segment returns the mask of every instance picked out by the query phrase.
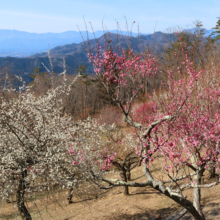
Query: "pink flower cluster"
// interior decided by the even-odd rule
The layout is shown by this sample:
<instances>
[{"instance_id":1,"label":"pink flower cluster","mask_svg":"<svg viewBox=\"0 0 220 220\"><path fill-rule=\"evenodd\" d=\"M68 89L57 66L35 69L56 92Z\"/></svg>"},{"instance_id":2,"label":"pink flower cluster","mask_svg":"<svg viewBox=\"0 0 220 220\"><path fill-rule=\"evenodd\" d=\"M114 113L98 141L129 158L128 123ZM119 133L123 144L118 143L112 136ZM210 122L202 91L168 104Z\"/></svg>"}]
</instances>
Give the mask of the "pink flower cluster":
<instances>
[{"instance_id":1,"label":"pink flower cluster","mask_svg":"<svg viewBox=\"0 0 220 220\"><path fill-rule=\"evenodd\" d=\"M102 169L103 171L107 171L112 165L112 163L115 158L117 154L118 153L110 153L108 149L106 149L104 153L105 154L101 154L100 152L99 157L101 158L102 162Z\"/></svg>"},{"instance_id":2,"label":"pink flower cluster","mask_svg":"<svg viewBox=\"0 0 220 220\"><path fill-rule=\"evenodd\" d=\"M156 61L148 55L145 59L142 54L136 55L133 50L126 50L122 49L119 55L111 49L105 50L101 47L97 47L96 54L89 53L88 55L95 68L94 70L97 75L102 77L103 80L109 84L120 85L125 87L128 81L128 77L129 77L136 81L141 77L153 76L157 70L156 65Z\"/></svg>"}]
</instances>

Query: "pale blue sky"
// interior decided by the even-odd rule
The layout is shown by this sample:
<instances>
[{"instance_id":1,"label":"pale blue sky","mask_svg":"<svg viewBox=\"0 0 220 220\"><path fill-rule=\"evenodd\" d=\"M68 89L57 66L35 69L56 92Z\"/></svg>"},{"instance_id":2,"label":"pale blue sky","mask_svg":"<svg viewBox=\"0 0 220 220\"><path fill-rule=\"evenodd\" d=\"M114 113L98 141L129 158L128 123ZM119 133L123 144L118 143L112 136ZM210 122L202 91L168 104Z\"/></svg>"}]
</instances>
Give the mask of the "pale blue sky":
<instances>
[{"instance_id":1,"label":"pale blue sky","mask_svg":"<svg viewBox=\"0 0 220 220\"><path fill-rule=\"evenodd\" d=\"M98 30L102 30L102 23L103 17L105 26L110 30L117 29L116 22L119 22L121 29L125 31L125 22L124 15L127 18L129 27L133 21L137 21L133 27L133 32L137 32L137 24L139 23L141 33L153 33L156 24L156 31L164 31L168 28L178 27L187 28L192 27L192 21L199 20L203 22L205 28L210 29L215 26L218 16L220 16L220 0L77 0L0 0L0 29L12 29L37 33L54 32L60 33L61 32L73 30L78 30L77 27L78 24L81 30L85 30L85 26L83 20L83 15L87 22L91 22L95 31Z\"/></svg>"}]
</instances>

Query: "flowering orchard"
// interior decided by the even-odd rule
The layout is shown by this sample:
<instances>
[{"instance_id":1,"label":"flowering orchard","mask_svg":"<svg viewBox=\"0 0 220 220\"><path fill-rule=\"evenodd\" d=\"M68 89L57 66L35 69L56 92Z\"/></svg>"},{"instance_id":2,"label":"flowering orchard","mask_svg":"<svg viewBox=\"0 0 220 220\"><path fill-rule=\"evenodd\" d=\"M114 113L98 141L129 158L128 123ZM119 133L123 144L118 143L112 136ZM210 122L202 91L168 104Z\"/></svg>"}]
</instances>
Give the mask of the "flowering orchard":
<instances>
[{"instance_id":1,"label":"flowering orchard","mask_svg":"<svg viewBox=\"0 0 220 220\"><path fill-rule=\"evenodd\" d=\"M1 199L5 199L11 194L16 193L16 200L18 209L23 219L32 219L25 205L25 195L36 192L45 191L57 184L61 185L59 181L65 179L62 184L66 187L70 184L72 184L71 180L76 171L74 167L66 166L72 160L66 156L70 139L67 129L71 124L70 118L60 116L61 114L60 108L61 100L57 98L60 94L59 88L49 91L44 97L36 98L32 93L20 91L14 99L7 96L13 91L4 91L1 98L0 111L0 159L0 195Z\"/></svg>"},{"instance_id":2,"label":"flowering orchard","mask_svg":"<svg viewBox=\"0 0 220 220\"><path fill-rule=\"evenodd\" d=\"M219 74L215 74L216 80L202 71L197 72L194 68L194 63L189 60L187 52L187 45L179 38L182 54L181 59L174 51L173 56L180 62L180 66L175 66L167 69L167 81L162 83L163 90L156 96L156 91L152 97L152 104L153 110L144 114L138 115L141 111L132 112L132 105L137 97L143 86L145 81L154 76L157 71L157 63L150 55L146 56L134 54L131 49L127 54L123 49L120 54L116 54L112 48L106 50L98 46L95 54L89 53L90 60L94 66L95 73L104 86L111 97L117 104L123 113L125 121L136 130L138 142L137 146L133 146L143 165L143 171L146 178L146 182L128 182L118 179L114 179L102 177L101 180L108 183L110 187L115 186L120 186L141 187L150 186L167 196L188 210L195 219L205 219L204 215L201 208L201 189L204 188L212 187L218 184L219 180L215 180L211 183L206 183L202 182L202 178L211 161L214 165L217 173L220 161L219 154L220 115L219 100L220 91L219 82ZM193 189L193 201L188 200L184 193L184 189ZM160 178L161 174L151 174L155 170L163 174L163 178Z\"/></svg>"},{"instance_id":3,"label":"flowering orchard","mask_svg":"<svg viewBox=\"0 0 220 220\"><path fill-rule=\"evenodd\" d=\"M65 71L64 73L64 83L58 87L49 89L45 95L37 97L26 87L21 88L19 92L14 92L5 88L2 94L0 102L0 198L3 200L8 200L10 195L16 195L16 201L17 207L22 219L32 219L31 215L26 207L25 203L29 197L33 198L40 193L50 192L54 187L62 189L67 187L70 191L68 199L71 203L73 189L75 185L79 186L86 183L88 190L89 186L89 181L92 172L99 176L105 170L109 168L109 163L116 155L109 156L106 149L107 159L103 159L105 144L102 139L105 132L114 128L98 125L95 120L88 119L84 121L75 122L71 116L67 115L63 115L62 102L62 98L70 91L71 83L68 87L65 83ZM78 160L82 162L80 166L76 166ZM97 158L94 158L94 153L97 153ZM76 82L77 76L72 83ZM96 166L92 163L97 161ZM85 194L90 192L81 192Z\"/></svg>"},{"instance_id":4,"label":"flowering orchard","mask_svg":"<svg viewBox=\"0 0 220 220\"><path fill-rule=\"evenodd\" d=\"M122 50L119 54L114 52L114 48L105 49L97 47L95 54L89 53L89 57L95 68L95 73L111 98L116 103L123 114L125 122L135 130L134 135L127 134L123 137L117 136L117 130L115 126L100 125L96 121L89 118L83 121L74 121L71 115L66 115L62 107L64 97L69 95L72 84L66 85L65 68L63 73L64 79L62 86L55 87L53 71L48 71L52 76L51 88L43 95L37 97L26 87L18 92L3 89L0 103L0 196L4 201L11 194L16 194L16 201L18 209L22 218L30 220L32 218L25 204L27 195L33 196L35 192L49 191L54 185L70 189L69 201L71 200L72 190L75 185L94 183L101 188L107 189L116 186L124 186L128 195L128 187L144 187L149 186L157 190L187 209L196 220L205 219L201 209L201 189L216 186L219 182L218 178L209 183L202 181L204 174L212 163L216 176L219 176L219 166L220 160L219 153L220 117L219 99L220 93L219 78L219 71L214 72L196 71L193 63L188 59L187 46L179 39L182 54L179 58L177 53L172 54L181 64L167 69L166 81L160 84L162 88L160 92L154 92L149 103L134 107L136 99L149 79L155 76L158 71L158 65L155 59L150 56L138 55L131 50ZM127 175L131 169L142 163L146 181L142 182L130 181ZM112 171L116 168L121 174L118 179L109 178L108 172ZM186 198L185 189L193 189L193 201ZM16 97L9 97L12 93Z\"/></svg>"},{"instance_id":5,"label":"flowering orchard","mask_svg":"<svg viewBox=\"0 0 220 220\"><path fill-rule=\"evenodd\" d=\"M112 164L117 163L120 167L120 161L126 163L129 159L133 161L137 157L133 155L133 150L132 146L138 143L137 142L132 135L123 136L123 134L117 129L115 125L100 125L96 120L92 120L90 117L83 121L78 121L79 126L75 126L70 133L72 137L72 141L70 145L69 154L74 156L74 160L72 164L82 171L88 179L93 179L94 175L102 178L107 173L105 172L111 171Z\"/></svg>"}]
</instances>

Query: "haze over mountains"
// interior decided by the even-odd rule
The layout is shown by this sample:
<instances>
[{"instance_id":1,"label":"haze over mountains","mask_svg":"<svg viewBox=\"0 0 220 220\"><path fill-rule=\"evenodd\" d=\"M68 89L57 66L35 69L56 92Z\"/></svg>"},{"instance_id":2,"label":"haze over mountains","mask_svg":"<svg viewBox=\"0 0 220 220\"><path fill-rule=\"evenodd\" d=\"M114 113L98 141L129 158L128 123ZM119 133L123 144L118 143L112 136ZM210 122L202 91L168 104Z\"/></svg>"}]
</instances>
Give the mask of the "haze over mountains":
<instances>
[{"instance_id":1,"label":"haze over mountains","mask_svg":"<svg viewBox=\"0 0 220 220\"><path fill-rule=\"evenodd\" d=\"M74 31L69 31L61 33L44 33L40 34L14 30L0 30L0 57L5 57L9 56L14 57L26 57L36 53L47 51L57 46L62 46L68 44L75 43L77 44L83 41L83 37L85 40L87 37L87 32L85 31L80 32ZM93 33L88 32L89 39L94 39L94 34L98 38L104 34L103 31L97 31ZM127 35L127 32L118 32L121 34ZM114 30L110 33L117 33L117 30ZM137 36L137 33L132 33L132 36Z\"/></svg>"},{"instance_id":2,"label":"haze over mountains","mask_svg":"<svg viewBox=\"0 0 220 220\"><path fill-rule=\"evenodd\" d=\"M5 57L9 56L14 57L26 57L38 53L46 51L55 47L73 43L78 44L82 42L84 37L85 41L87 38L87 32L85 31L80 32L74 31L69 31L61 33L41 33L43 34L24 32L26 31L8 30L2 29L0 32L0 57ZM89 39L94 39L94 34L96 38L100 37L105 33L102 31L97 31L93 33L88 32ZM127 35L129 34L125 31L112 30L111 33ZM207 36L211 34L214 30L205 30ZM135 37L139 34L136 33L132 33L132 36ZM187 30L191 31L194 29L189 29ZM142 33L140 35L148 35Z\"/></svg>"},{"instance_id":3,"label":"haze over mountains","mask_svg":"<svg viewBox=\"0 0 220 220\"><path fill-rule=\"evenodd\" d=\"M153 51L157 51L166 46L168 42L166 38L173 38L175 36L172 34L166 34L165 38L163 32L157 32L154 34L145 35L141 35L138 37L130 37L122 35L118 35L113 33L107 33L98 38L89 40L91 51L96 47L98 41L101 46L105 46L106 39L111 40L111 44L115 47L121 47L126 48L130 46L132 48L136 51L142 51L147 48ZM50 54L53 65L53 71L60 74L63 70L63 58L65 58L67 73L70 74L76 74L76 69L81 65L86 64L87 72L89 75L93 70L92 65L88 61L87 55L89 46L87 41L78 44L74 43L56 47L50 50ZM20 58L16 57L0 57L0 70L5 71L6 68L10 74L14 74L22 76L27 82L32 80L29 75L37 67L41 67L42 71L46 71L42 64L42 61L47 67L51 67L50 66L49 60L46 52L38 53L28 57L24 57Z\"/></svg>"},{"instance_id":4,"label":"haze over mountains","mask_svg":"<svg viewBox=\"0 0 220 220\"><path fill-rule=\"evenodd\" d=\"M14 74L22 76L27 83L33 79L28 75L37 67L41 67L43 72L45 71L42 62L48 67L50 66L49 60L46 51L48 51L48 42L50 42L50 52L51 58L54 68L54 72L61 73L63 70L63 58L65 58L67 71L68 74L76 74L76 69L81 65L86 64L88 74L92 73L92 65L88 62L87 51L89 47L87 41L82 42L82 38L79 32L71 31L58 34L53 33L39 34L25 32L5 30L0 30L0 51L2 54L4 49L6 54L13 54L6 57L0 57L0 72L8 71L8 73L14 75ZM152 52L156 53L159 52L168 45L168 42L177 40L174 34L165 34L161 32L157 32L153 34L143 35L137 36L137 34L132 33L132 37L128 37L127 31L121 33L125 35L118 35L114 33L107 33L103 36L103 31L98 31L94 33L88 33L90 48L94 49L98 40L100 45L105 46L106 37L111 40L111 44L115 47L122 47L126 48L129 46L138 52L148 49ZM87 32L81 32L85 40L87 39ZM207 37L213 30L206 30L206 35ZM21 57L16 57L19 53ZM25 53L27 57L22 57ZM95 33L96 40L93 38ZM114 32L118 31L111 31Z\"/></svg>"}]
</instances>

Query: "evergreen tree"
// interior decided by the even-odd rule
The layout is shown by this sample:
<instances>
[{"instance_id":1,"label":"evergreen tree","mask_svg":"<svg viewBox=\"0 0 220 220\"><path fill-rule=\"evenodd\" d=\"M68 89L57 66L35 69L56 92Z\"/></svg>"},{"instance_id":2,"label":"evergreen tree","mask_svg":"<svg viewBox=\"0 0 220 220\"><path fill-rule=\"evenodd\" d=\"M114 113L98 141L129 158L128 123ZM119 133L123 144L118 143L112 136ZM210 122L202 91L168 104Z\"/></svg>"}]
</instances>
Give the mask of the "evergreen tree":
<instances>
[{"instance_id":1,"label":"evergreen tree","mask_svg":"<svg viewBox=\"0 0 220 220\"><path fill-rule=\"evenodd\" d=\"M216 26L213 28L211 29L216 30L210 35L216 35L214 38L214 40L219 40L220 38L220 17L217 17L218 19Z\"/></svg>"},{"instance_id":2,"label":"evergreen tree","mask_svg":"<svg viewBox=\"0 0 220 220\"><path fill-rule=\"evenodd\" d=\"M87 64L82 64L84 65L79 65L79 68L78 69L74 69L82 76L85 75L86 70L86 66L85 65Z\"/></svg>"},{"instance_id":3,"label":"evergreen tree","mask_svg":"<svg viewBox=\"0 0 220 220\"><path fill-rule=\"evenodd\" d=\"M41 67L35 67L37 68L33 69L33 73L30 73L30 77L34 79L39 75L46 75L47 73L48 72L39 73L42 71Z\"/></svg>"}]
</instances>

